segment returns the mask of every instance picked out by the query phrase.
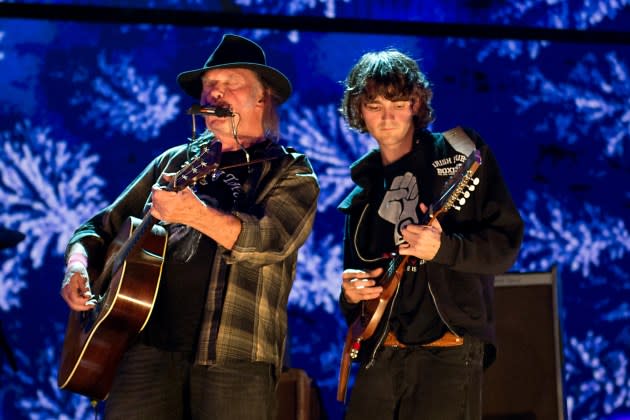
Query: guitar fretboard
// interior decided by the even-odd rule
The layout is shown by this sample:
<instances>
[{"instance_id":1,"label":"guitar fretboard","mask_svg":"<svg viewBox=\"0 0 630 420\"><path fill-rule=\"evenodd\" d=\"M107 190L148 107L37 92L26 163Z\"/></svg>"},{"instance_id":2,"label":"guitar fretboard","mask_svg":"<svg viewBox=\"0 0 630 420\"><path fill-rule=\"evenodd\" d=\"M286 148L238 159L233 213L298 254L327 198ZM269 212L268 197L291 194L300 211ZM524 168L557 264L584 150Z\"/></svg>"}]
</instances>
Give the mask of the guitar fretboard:
<instances>
[{"instance_id":1,"label":"guitar fretboard","mask_svg":"<svg viewBox=\"0 0 630 420\"><path fill-rule=\"evenodd\" d=\"M108 271L108 277L113 273L117 272L133 250L146 233L149 232L158 220L149 213L147 213L140 224L139 224L130 237L121 248L116 256L113 260L111 267Z\"/></svg>"}]
</instances>

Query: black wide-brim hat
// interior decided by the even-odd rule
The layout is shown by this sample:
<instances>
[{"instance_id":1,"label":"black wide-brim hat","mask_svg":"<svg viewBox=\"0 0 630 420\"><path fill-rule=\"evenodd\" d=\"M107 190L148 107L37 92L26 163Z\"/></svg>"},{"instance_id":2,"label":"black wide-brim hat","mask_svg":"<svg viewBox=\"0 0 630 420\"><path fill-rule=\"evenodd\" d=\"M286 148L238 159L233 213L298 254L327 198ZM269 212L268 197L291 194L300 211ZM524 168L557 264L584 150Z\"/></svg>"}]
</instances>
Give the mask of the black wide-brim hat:
<instances>
[{"instance_id":1,"label":"black wide-brim hat","mask_svg":"<svg viewBox=\"0 0 630 420\"><path fill-rule=\"evenodd\" d=\"M257 73L263 81L273 88L282 104L289 97L292 91L291 84L287 77L278 70L267 65L264 51L258 44L246 38L232 34L225 34L219 44L206 62L203 68L180 73L177 77L177 81L180 86L187 94L196 99L200 99L202 88L201 78L202 74L209 70L219 68L244 68L249 69Z\"/></svg>"}]
</instances>

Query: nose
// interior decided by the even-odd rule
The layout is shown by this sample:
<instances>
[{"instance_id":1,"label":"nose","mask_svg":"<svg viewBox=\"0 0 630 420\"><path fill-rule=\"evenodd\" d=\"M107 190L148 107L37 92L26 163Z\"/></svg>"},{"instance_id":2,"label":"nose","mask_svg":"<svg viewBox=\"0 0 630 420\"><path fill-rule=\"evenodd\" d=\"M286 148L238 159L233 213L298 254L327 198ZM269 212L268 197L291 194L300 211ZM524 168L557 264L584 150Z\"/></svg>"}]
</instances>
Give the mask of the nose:
<instances>
[{"instance_id":1,"label":"nose","mask_svg":"<svg viewBox=\"0 0 630 420\"><path fill-rule=\"evenodd\" d=\"M385 106L383 109L381 117L384 121L385 120L393 119L394 115L393 109L389 107Z\"/></svg>"},{"instance_id":2,"label":"nose","mask_svg":"<svg viewBox=\"0 0 630 420\"><path fill-rule=\"evenodd\" d=\"M219 99L223 97L223 90L218 87L218 85L216 85L210 89L210 94L211 98L215 99Z\"/></svg>"},{"instance_id":3,"label":"nose","mask_svg":"<svg viewBox=\"0 0 630 420\"><path fill-rule=\"evenodd\" d=\"M206 102L211 103L215 102L220 99L224 96L224 91L218 83L215 83L211 85L204 86L203 92L203 96Z\"/></svg>"}]
</instances>

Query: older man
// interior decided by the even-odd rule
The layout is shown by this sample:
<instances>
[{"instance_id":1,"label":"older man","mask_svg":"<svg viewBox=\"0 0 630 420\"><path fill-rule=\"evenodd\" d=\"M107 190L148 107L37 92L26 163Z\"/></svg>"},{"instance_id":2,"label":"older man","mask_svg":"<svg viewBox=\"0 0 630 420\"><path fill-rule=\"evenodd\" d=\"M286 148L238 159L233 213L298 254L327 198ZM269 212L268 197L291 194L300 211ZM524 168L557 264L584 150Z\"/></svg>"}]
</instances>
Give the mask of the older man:
<instances>
[{"instance_id":1,"label":"older man","mask_svg":"<svg viewBox=\"0 0 630 420\"><path fill-rule=\"evenodd\" d=\"M178 74L177 81L187 94L199 101L207 130L190 144L175 147L156 157L114 203L78 228L68 245L66 274L61 294L73 311L87 311L95 305L96 297L92 295L87 267L102 265L102 256L129 216L142 217L147 212L167 228L168 239L157 297L147 325L120 362L106 406L107 418L195 419L273 419L275 415L275 389L285 346L287 327L286 307L296 265L298 250L310 233L314 220L319 187L311 166L305 156L277 145L278 120L275 108L291 95L291 84L280 71L267 65L262 48L249 39L229 34L224 36L202 68ZM163 186L184 163L208 146L221 150L218 169L202 183L176 191Z\"/></svg>"}]
</instances>

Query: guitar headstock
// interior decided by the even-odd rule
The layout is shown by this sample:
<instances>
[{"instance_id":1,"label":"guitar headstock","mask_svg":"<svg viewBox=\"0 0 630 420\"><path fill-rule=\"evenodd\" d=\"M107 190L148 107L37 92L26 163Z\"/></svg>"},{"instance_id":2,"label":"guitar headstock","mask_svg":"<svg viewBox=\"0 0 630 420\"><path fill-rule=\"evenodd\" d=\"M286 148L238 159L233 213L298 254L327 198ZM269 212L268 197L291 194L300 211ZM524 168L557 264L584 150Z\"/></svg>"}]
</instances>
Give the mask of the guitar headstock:
<instances>
[{"instance_id":1,"label":"guitar headstock","mask_svg":"<svg viewBox=\"0 0 630 420\"><path fill-rule=\"evenodd\" d=\"M219 166L222 146L219 141L215 141L200 148L198 155L189 162L186 162L182 168L172 178L169 186L172 191L179 191L189 186L201 181L201 182Z\"/></svg>"},{"instance_id":2,"label":"guitar headstock","mask_svg":"<svg viewBox=\"0 0 630 420\"><path fill-rule=\"evenodd\" d=\"M432 219L452 208L460 210L470 196L470 192L474 191L475 187L479 184L479 179L473 176L482 163L480 151L475 148L468 157L464 163L460 166L455 174L446 182L439 199L430 210Z\"/></svg>"}]
</instances>

